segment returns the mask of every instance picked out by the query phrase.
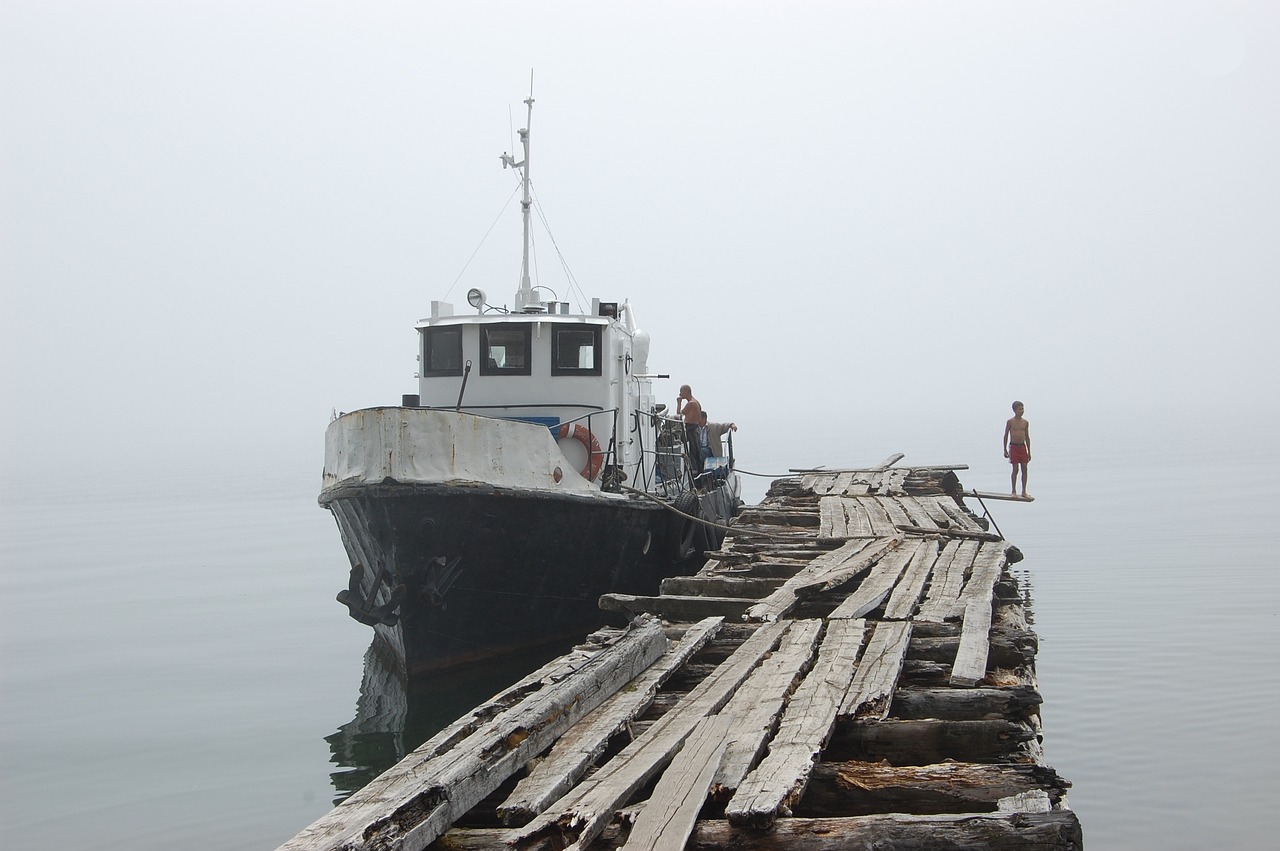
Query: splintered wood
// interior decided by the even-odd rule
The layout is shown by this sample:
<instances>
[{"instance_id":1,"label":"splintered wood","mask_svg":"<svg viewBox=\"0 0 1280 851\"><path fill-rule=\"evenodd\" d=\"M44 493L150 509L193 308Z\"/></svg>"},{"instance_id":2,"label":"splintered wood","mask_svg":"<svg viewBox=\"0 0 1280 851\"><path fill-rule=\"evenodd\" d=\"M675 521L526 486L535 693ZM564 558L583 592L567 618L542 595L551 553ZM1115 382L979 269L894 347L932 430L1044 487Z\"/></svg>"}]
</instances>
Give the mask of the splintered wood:
<instances>
[{"instance_id":1,"label":"splintered wood","mask_svg":"<svg viewBox=\"0 0 1280 851\"><path fill-rule=\"evenodd\" d=\"M697 575L664 580L659 596L605 595L600 607L632 619L627 629L608 630L469 713L289 842L282 849L502 849L677 849L996 848L1081 849L1081 827L1065 796L1070 785L1042 760L1034 638L1024 615L1021 589L1008 571L1010 546L965 506L955 471L964 465L904 467L896 455L864 469L792 471L800 475L775 481L764 503L744 510L721 546Z\"/></svg>"}]
</instances>

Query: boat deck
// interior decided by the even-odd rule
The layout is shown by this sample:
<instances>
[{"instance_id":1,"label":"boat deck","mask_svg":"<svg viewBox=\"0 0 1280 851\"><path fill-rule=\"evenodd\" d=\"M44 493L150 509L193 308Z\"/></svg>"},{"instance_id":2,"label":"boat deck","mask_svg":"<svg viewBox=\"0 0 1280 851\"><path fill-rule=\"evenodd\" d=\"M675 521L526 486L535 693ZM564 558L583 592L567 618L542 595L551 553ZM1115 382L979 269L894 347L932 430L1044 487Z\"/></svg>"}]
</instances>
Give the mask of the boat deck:
<instances>
[{"instance_id":1,"label":"boat deck","mask_svg":"<svg viewBox=\"0 0 1280 851\"><path fill-rule=\"evenodd\" d=\"M814 471L776 481L764 501L739 515L721 548L696 575L665 580L658 597L606 595L600 605L633 617L628 628L604 630L464 716L291 840L281 849L614 849L1081 848L1081 826L1065 800L1068 783L1043 761L1035 668L1036 636L1028 625L1019 586L1007 568L1022 555L963 505L955 467L895 467L898 455L868 470Z\"/></svg>"}]
</instances>

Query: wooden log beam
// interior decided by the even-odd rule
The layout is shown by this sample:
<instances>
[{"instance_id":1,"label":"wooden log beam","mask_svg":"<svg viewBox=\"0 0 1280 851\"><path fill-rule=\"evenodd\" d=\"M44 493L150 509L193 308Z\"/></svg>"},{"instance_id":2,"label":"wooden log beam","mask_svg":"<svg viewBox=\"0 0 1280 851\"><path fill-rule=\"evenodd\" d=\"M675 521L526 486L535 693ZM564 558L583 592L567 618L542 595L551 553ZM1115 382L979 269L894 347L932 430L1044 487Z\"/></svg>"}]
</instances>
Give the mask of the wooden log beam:
<instances>
[{"instance_id":1,"label":"wooden log beam","mask_svg":"<svg viewBox=\"0 0 1280 851\"><path fill-rule=\"evenodd\" d=\"M751 607L758 604L758 598L731 598L707 596L678 596L674 595L642 596L617 593L601 595L598 605L603 610L623 613L629 616L646 613L674 621L696 621L708 617L739 618Z\"/></svg>"},{"instance_id":2,"label":"wooden log beam","mask_svg":"<svg viewBox=\"0 0 1280 851\"><path fill-rule=\"evenodd\" d=\"M479 726L462 740L433 738L280 847L282 851L337 851L372 851L393 846L404 851L420 851L451 826L453 822L554 742L556 738L656 660L668 646L659 620L644 617L616 643L591 657L572 675L527 694L524 699Z\"/></svg>"},{"instance_id":3,"label":"wooden log beam","mask_svg":"<svg viewBox=\"0 0 1280 851\"><path fill-rule=\"evenodd\" d=\"M674 708L659 719L591 776L524 827L508 834L505 841L519 849L535 846L549 839L560 849L570 847L585 849L610 821L615 810L622 805L642 786L667 765L704 716L717 713L729 700L765 655L775 648L790 625L780 622L763 625L738 648L734 654L699 684Z\"/></svg>"},{"instance_id":4,"label":"wooden log beam","mask_svg":"<svg viewBox=\"0 0 1280 851\"><path fill-rule=\"evenodd\" d=\"M718 634L724 622L719 618L708 618L690 627L675 645L624 689L611 697L565 733L497 809L497 814L504 824L513 825L525 823L567 792L581 779L605 751L610 739L650 706L659 687L678 669Z\"/></svg>"},{"instance_id":5,"label":"wooden log beam","mask_svg":"<svg viewBox=\"0 0 1280 851\"><path fill-rule=\"evenodd\" d=\"M772 831L762 832L736 827L726 821L705 820L700 823L685 847L686 851L871 851L876 848L897 851L937 851L941 849L985 849L996 851L1033 848L1039 851L1079 851L1083 846L1082 831L1076 814L1069 810L1038 814L927 815L881 815L826 819L780 819Z\"/></svg>"},{"instance_id":6,"label":"wooden log beam","mask_svg":"<svg viewBox=\"0 0 1280 851\"><path fill-rule=\"evenodd\" d=\"M894 765L923 765L951 760L982 763L1008 761L1019 753L1023 744L1034 739L1036 734L1028 723L1006 720L952 721L930 720L890 720L875 722L859 722L837 726L823 758L833 761L847 760L876 761L885 760Z\"/></svg>"},{"instance_id":7,"label":"wooden log beam","mask_svg":"<svg viewBox=\"0 0 1280 851\"><path fill-rule=\"evenodd\" d=\"M895 691L890 710L890 716L904 720L936 719L941 720L978 720L1007 719L1020 720L1038 711L1043 698L1030 684L998 688L900 688Z\"/></svg>"},{"instance_id":8,"label":"wooden log beam","mask_svg":"<svg viewBox=\"0 0 1280 851\"><path fill-rule=\"evenodd\" d=\"M976 815L888 815L835 818L793 818L780 820L773 831L762 832L748 828L736 828L726 820L700 820L685 846L686 851L869 851L891 848L895 851L927 851L973 849L997 851L1080 851L1083 847L1082 831L1077 815L1071 810L1057 810L1047 813L996 813ZM502 828L452 829L436 843L437 851L509 851ZM619 846L625 834L625 827L609 826L596 848L605 849ZM530 848L536 851L556 851L550 841Z\"/></svg>"},{"instance_id":9,"label":"wooden log beam","mask_svg":"<svg viewBox=\"0 0 1280 851\"><path fill-rule=\"evenodd\" d=\"M891 813L929 814L995 812L1001 800L1035 790L1046 792L1050 807L1058 807L1070 785L1049 767L1037 765L1010 765L951 762L919 766L899 766L862 762L822 763L814 768L809 788L796 810L797 816L822 818Z\"/></svg>"},{"instance_id":10,"label":"wooden log beam","mask_svg":"<svg viewBox=\"0 0 1280 851\"><path fill-rule=\"evenodd\" d=\"M777 734L770 743L768 755L758 767L738 783L732 778L724 781L723 787L738 787L726 807L726 816L735 823L759 826L771 824L778 813L788 814L790 806L803 794L811 770L832 730L840 704L852 676L866 627L863 620L830 621L813 669L796 690L783 713Z\"/></svg>"},{"instance_id":11,"label":"wooden log beam","mask_svg":"<svg viewBox=\"0 0 1280 851\"><path fill-rule=\"evenodd\" d=\"M692 576L672 577L661 580L660 589L661 595L682 596L710 596L726 598L753 598L757 599L767 596L783 584L786 578L750 577L736 577L722 573L718 574L707 574L702 573Z\"/></svg>"}]
</instances>

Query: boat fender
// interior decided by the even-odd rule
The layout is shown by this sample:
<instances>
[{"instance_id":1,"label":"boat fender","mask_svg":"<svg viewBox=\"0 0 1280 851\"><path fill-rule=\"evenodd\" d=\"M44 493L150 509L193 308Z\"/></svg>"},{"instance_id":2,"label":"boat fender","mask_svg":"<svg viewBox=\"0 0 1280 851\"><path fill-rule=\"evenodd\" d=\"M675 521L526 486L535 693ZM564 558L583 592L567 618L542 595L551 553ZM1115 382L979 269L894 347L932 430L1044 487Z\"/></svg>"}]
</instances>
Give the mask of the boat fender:
<instances>
[{"instance_id":1,"label":"boat fender","mask_svg":"<svg viewBox=\"0 0 1280 851\"><path fill-rule=\"evenodd\" d=\"M579 472L581 476L589 481L594 481L599 474L603 464L604 454L597 439L589 430L579 424L566 424L561 425L558 434L559 439L576 439L587 449L588 457L586 464Z\"/></svg>"},{"instance_id":2,"label":"boat fender","mask_svg":"<svg viewBox=\"0 0 1280 851\"><path fill-rule=\"evenodd\" d=\"M679 494L673 503L673 508L689 517L677 515L676 532L673 539L674 546L672 554L676 561L683 562L695 555L697 550L696 542L700 524L689 518L699 516L699 502L698 495L690 490Z\"/></svg>"}]
</instances>

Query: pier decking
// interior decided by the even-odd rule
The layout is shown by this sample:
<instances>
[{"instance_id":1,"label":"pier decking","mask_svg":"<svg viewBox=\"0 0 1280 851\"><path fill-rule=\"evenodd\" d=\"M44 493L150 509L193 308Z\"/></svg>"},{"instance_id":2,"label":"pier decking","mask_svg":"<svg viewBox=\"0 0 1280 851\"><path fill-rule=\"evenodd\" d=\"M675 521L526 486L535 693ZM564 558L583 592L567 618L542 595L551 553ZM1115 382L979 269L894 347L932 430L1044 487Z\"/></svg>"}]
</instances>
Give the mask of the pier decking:
<instances>
[{"instance_id":1,"label":"pier decking","mask_svg":"<svg viewBox=\"0 0 1280 851\"><path fill-rule=\"evenodd\" d=\"M631 618L628 628L603 630L449 726L282 847L286 849L666 849L1081 848L1081 827L1066 802L1067 783L1045 764L1041 747L1034 637L1008 565L1022 556L964 507L953 467L894 467L899 455L869 470L815 471L776 481L763 502L742 511L719 552L694 576L667 579L657 597L606 595L600 605Z\"/></svg>"}]
</instances>

